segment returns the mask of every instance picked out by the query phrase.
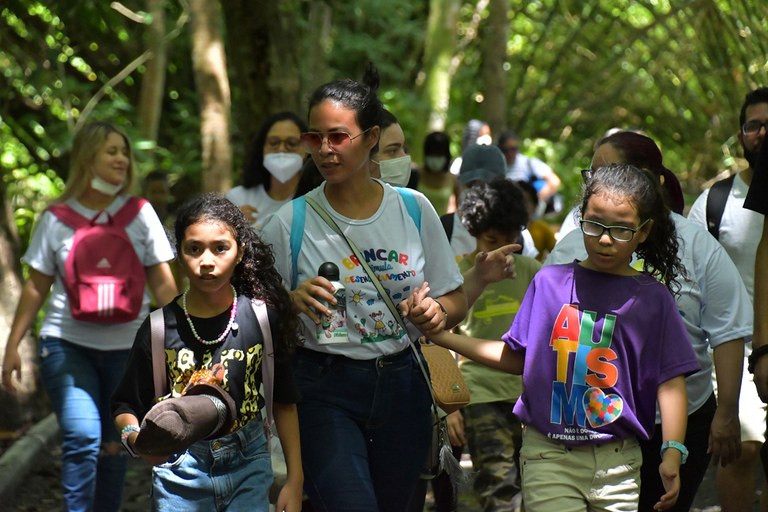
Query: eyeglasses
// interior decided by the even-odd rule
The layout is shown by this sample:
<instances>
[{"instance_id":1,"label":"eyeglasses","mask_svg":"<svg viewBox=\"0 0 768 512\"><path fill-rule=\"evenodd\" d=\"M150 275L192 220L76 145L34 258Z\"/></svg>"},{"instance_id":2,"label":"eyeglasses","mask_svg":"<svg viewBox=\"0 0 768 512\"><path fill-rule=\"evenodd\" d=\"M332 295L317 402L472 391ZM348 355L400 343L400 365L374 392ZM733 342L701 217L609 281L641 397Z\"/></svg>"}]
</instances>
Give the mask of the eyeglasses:
<instances>
[{"instance_id":1,"label":"eyeglasses","mask_svg":"<svg viewBox=\"0 0 768 512\"><path fill-rule=\"evenodd\" d=\"M753 135L758 134L762 127L768 130L768 121L751 120L743 124L742 129L742 133L745 135Z\"/></svg>"},{"instance_id":2,"label":"eyeglasses","mask_svg":"<svg viewBox=\"0 0 768 512\"><path fill-rule=\"evenodd\" d=\"M621 242L630 242L633 238L636 232L640 230L644 225L648 223L650 219L647 219L636 228L632 228L624 226L607 226L598 222L589 220L582 220L580 222L581 230L585 235L593 237L600 237L607 231L609 235L614 241Z\"/></svg>"},{"instance_id":3,"label":"eyeglasses","mask_svg":"<svg viewBox=\"0 0 768 512\"><path fill-rule=\"evenodd\" d=\"M352 137L349 133L342 131L336 131L324 133L318 132L305 132L301 134L301 143L307 151L319 151L325 140L330 148L336 149L340 146L348 143L368 132L373 127L371 127Z\"/></svg>"},{"instance_id":4,"label":"eyeglasses","mask_svg":"<svg viewBox=\"0 0 768 512\"><path fill-rule=\"evenodd\" d=\"M292 152L298 150L301 144L301 139L294 137L290 137L283 139L276 137L268 137L265 142L265 147L273 151L278 150L282 144L287 151Z\"/></svg>"},{"instance_id":5,"label":"eyeglasses","mask_svg":"<svg viewBox=\"0 0 768 512\"><path fill-rule=\"evenodd\" d=\"M583 169L580 171L583 181L585 182L589 181L592 177L593 173L593 169Z\"/></svg>"}]
</instances>

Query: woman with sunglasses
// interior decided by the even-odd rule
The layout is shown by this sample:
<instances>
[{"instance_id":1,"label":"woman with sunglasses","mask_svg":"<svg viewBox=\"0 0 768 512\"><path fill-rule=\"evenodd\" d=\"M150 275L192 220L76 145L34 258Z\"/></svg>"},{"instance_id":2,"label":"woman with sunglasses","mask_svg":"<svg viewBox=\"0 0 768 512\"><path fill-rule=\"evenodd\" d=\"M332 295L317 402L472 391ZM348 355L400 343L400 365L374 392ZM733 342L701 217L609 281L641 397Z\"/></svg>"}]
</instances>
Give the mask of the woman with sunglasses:
<instances>
[{"instance_id":1,"label":"woman with sunglasses","mask_svg":"<svg viewBox=\"0 0 768 512\"><path fill-rule=\"evenodd\" d=\"M300 141L301 133L306 131L306 123L298 116L291 112L281 112L271 116L264 121L252 142L241 175L241 185L233 188L225 196L241 209L246 218L251 221L253 227L258 230L264 225L269 216L292 198L299 182L304 161L305 153Z\"/></svg>"},{"instance_id":2,"label":"woman with sunglasses","mask_svg":"<svg viewBox=\"0 0 768 512\"><path fill-rule=\"evenodd\" d=\"M677 213L670 212L678 237L678 256L686 270L686 276L676 276L681 285L675 296L676 302L701 369L686 378L688 401L688 426L684 443L690 455L688 462L681 467L681 486L678 501L671 511L689 511L711 458L714 464L727 465L738 457L741 448L738 403L744 354L744 337L752 333L751 302L737 269L723 248L708 232ZM601 140L593 155L592 170L613 163L625 163L649 168L663 184L669 181L670 172L663 166L661 152L651 138L632 132L617 132ZM659 412L655 428L650 440L641 441L643 460L639 511L650 511L664 490L658 470L662 443ZM582 221L581 229L570 232L556 244L545 265L582 260L586 257L583 234L594 236L593 226ZM713 361L718 385L718 395L716 401L711 380ZM667 204L671 209L674 199L667 188ZM714 349L712 359L708 353L708 348ZM621 246L622 242L616 240L615 245Z\"/></svg>"},{"instance_id":3,"label":"woman with sunglasses","mask_svg":"<svg viewBox=\"0 0 768 512\"><path fill-rule=\"evenodd\" d=\"M303 215L303 230L293 234L294 216L303 214L294 205L282 207L263 228L262 236L275 250L277 267L284 277L297 275L290 292L296 309L301 313L304 346L297 350L295 377L302 398L298 405L306 492L315 511L368 510L403 512L417 483L431 438L431 401L428 388L408 340L438 332L457 324L467 312L466 297L461 289L462 279L437 215L421 193L408 191L419 213L411 211L402 192L370 176L371 151L379 142L382 105L376 95L378 76L369 68L362 83L348 79L328 83L315 90L309 100L309 130L302 135L302 142L326 181L306 195L320 205L346 236L336 234L309 204ZM335 264L346 293L346 338L317 336L322 317L332 315L328 305L335 310L334 287L328 279L318 276L320 266L327 262ZM408 331L403 331L354 255L346 239L353 241L394 303L399 303ZM418 304L406 300L417 290L429 292ZM302 246L292 255L298 237Z\"/></svg>"}]
</instances>

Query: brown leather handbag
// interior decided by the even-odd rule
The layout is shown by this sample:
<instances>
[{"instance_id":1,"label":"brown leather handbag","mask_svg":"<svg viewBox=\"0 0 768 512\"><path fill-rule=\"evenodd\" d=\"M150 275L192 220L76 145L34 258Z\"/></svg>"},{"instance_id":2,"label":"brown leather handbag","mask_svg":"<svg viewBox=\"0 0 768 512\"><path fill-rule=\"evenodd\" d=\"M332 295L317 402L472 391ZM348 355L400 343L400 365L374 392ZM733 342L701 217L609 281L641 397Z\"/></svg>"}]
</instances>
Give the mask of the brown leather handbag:
<instances>
[{"instance_id":1,"label":"brown leather handbag","mask_svg":"<svg viewBox=\"0 0 768 512\"><path fill-rule=\"evenodd\" d=\"M448 414L456 411L470 402L470 393L459 367L457 359L448 349L429 342L422 337L420 347L428 366L432 388L437 405Z\"/></svg>"}]
</instances>

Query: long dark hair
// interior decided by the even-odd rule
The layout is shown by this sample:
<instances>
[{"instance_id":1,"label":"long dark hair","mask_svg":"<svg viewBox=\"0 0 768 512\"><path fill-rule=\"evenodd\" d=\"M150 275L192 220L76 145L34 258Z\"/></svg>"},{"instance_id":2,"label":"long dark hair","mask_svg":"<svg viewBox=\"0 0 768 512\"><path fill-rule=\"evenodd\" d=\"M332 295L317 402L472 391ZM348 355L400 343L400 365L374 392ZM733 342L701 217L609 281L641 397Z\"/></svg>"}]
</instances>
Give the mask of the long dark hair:
<instances>
[{"instance_id":1,"label":"long dark hair","mask_svg":"<svg viewBox=\"0 0 768 512\"><path fill-rule=\"evenodd\" d=\"M383 106L377 95L379 83L379 76L374 66L369 64L361 81L357 81L350 79L339 80L327 83L317 88L310 97L308 113L322 101L329 100L334 101L355 112L355 118L362 131L368 130L382 121Z\"/></svg>"},{"instance_id":2,"label":"long dark hair","mask_svg":"<svg viewBox=\"0 0 768 512\"><path fill-rule=\"evenodd\" d=\"M241 185L245 188L251 188L263 185L266 190L269 190L271 182L269 171L263 166L264 152L263 150L269 130L277 123L281 121L291 121L296 125L301 133L308 131L306 122L293 112L286 111L274 114L268 117L261 125L257 133L251 142L243 167L241 177Z\"/></svg>"},{"instance_id":3,"label":"long dark hair","mask_svg":"<svg viewBox=\"0 0 768 512\"><path fill-rule=\"evenodd\" d=\"M236 265L232 278L232 283L237 293L248 297L261 299L278 312L281 321L280 330L284 344L275 343L276 355L287 353L297 345L298 321L289 296L282 284L282 279L274 265L274 256L270 247L258 236L237 206L218 193L207 193L195 197L184 203L178 212L174 225L174 231L176 251L179 255L187 227L202 221L224 224L232 233L242 252L242 260Z\"/></svg>"},{"instance_id":4,"label":"long dark hair","mask_svg":"<svg viewBox=\"0 0 768 512\"><path fill-rule=\"evenodd\" d=\"M648 170L629 164L613 164L595 169L586 184L581 207L582 218L591 197L597 194L605 194L630 202L635 208L642 223L650 218L653 223L649 234L645 241L638 245L635 253L644 260L643 270L663 282L674 295L681 289L676 278L687 276L686 271L678 255L679 245L675 225L670 215L670 211L664 201L664 197L658 177Z\"/></svg>"},{"instance_id":5,"label":"long dark hair","mask_svg":"<svg viewBox=\"0 0 768 512\"><path fill-rule=\"evenodd\" d=\"M661 151L652 139L644 135L630 131L618 131L604 138L598 143L597 147L607 143L617 150L624 157L624 163L631 164L648 170L659 176L664 176L663 190L665 195L665 201L671 210L679 214L684 212L684 197L681 185L675 174L663 165Z\"/></svg>"}]
</instances>

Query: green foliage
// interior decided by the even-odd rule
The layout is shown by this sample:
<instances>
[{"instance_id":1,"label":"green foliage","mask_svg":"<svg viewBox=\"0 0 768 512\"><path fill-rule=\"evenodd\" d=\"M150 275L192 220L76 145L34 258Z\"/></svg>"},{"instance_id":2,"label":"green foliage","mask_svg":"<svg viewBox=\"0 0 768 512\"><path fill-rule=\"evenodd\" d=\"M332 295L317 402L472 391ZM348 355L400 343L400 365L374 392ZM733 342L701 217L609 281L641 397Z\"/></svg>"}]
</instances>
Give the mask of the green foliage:
<instances>
[{"instance_id":1,"label":"green foliage","mask_svg":"<svg viewBox=\"0 0 768 512\"><path fill-rule=\"evenodd\" d=\"M690 195L696 193L701 182L726 168L738 169L740 149L736 137L739 107L747 90L768 82L768 35L768 4L762 0L678 0L509 0L506 72L507 125L524 137L524 151L542 158L558 171L569 202L579 193L580 179L576 171L589 163L594 142L610 127L640 128L661 143L667 165L681 177ZM200 180L200 119L187 30L170 43L162 119L157 141L140 141L136 121L143 66L111 85L107 84L144 51L144 26L125 17L105 2L46 2L31 0L6 0L0 7L0 79L4 92L0 102L0 168L23 240L27 237L36 216L61 191L67 175L67 152L75 124L89 111L89 118L109 120L124 127L136 144L140 175L159 168L177 179ZM393 0L323 1L330 13L331 29L325 40L312 40L311 2L292 0L278 3L276 21L296 28L297 72L304 86L316 87L319 75L308 76L307 49L322 45L327 78L360 77L368 61L375 63L381 75L381 99L400 120L407 137L425 126L431 110L421 87L429 1ZM487 2L464 0L459 11L447 127L456 154L466 120L482 117L488 85L479 80L483 57L478 40L488 19ZM185 8L185 2L167 1L165 7L169 27ZM242 157L242 140L235 144L235 169ZM408 139L410 147L419 147L423 141ZM235 101L243 95L233 89Z\"/></svg>"}]
</instances>

